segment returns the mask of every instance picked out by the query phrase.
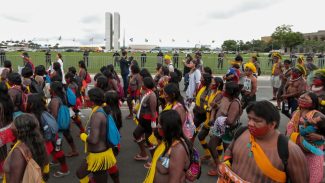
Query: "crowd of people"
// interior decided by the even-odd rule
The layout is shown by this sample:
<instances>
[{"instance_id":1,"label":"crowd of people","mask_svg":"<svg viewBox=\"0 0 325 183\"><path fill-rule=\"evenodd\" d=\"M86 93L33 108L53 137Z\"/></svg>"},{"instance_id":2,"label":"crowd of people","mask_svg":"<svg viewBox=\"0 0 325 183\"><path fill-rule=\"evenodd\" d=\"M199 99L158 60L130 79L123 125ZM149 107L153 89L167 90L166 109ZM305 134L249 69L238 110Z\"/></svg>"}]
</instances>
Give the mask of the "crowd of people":
<instances>
[{"instance_id":1,"label":"crowd of people","mask_svg":"<svg viewBox=\"0 0 325 183\"><path fill-rule=\"evenodd\" d=\"M231 68L221 77L214 76L211 68L205 67L200 52L195 53L193 57L189 54L184 61L184 74L174 67L172 56L163 55L163 62L158 62L154 78L146 68L141 68L137 61L128 57L128 52L123 50L119 60L114 60L114 64L119 65L121 80L113 65L102 66L99 72L91 79L84 61L79 61L79 68L69 67L65 73L63 56L58 52L56 61L47 69L42 64L35 67L27 52L22 54L25 67L18 73L11 68L11 62L6 59L1 75L0 94L0 170L4 182L44 182L49 179L52 165L59 164L61 169L53 173L53 177L63 177L71 174L66 157L73 157L85 152L86 158L82 160L76 174L81 183L95 182L100 183L108 181L109 175L114 183L120 182L117 157L120 151L120 129L124 126L120 107L125 101L130 111L125 120L134 120L136 127L133 132L134 142L139 146L139 152L132 157L136 161L142 161L148 170L144 183L161 182L184 182L193 181L205 175L214 176L218 182L298 182L322 182L323 172L325 132L325 70L317 70L309 59L306 65L303 57L299 57L297 66L293 66L290 60L281 61L281 55L277 53L272 55L273 63L271 81L275 105L268 101L257 101L259 66L256 55L246 62L238 54L231 63ZM279 130L280 116L279 109L288 119L286 134L281 134ZM88 121L82 124L80 116L83 107L92 108ZM71 134L70 121L80 129L80 139L74 139ZM78 152L74 140L81 140L85 144L84 152ZM211 169L206 172L201 172L201 163L208 163ZM66 153L62 146L64 138L72 150ZM182 96L180 82L184 77L184 88L185 96ZM242 120L242 114L246 108L247 119ZM94 80L94 87L88 90L88 84ZM194 143L197 137L201 147L195 147ZM198 149L202 147L204 153L200 157ZM141 59L141 66L146 61Z\"/></svg>"}]
</instances>

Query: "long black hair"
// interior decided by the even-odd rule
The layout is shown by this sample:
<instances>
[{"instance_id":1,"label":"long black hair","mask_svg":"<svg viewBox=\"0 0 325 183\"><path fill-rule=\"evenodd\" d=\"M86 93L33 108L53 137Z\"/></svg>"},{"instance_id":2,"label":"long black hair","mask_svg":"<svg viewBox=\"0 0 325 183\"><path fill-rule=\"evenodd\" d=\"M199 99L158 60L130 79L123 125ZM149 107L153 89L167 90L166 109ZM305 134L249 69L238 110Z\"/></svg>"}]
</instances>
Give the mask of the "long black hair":
<instances>
[{"instance_id":1,"label":"long black hair","mask_svg":"<svg viewBox=\"0 0 325 183\"><path fill-rule=\"evenodd\" d=\"M14 105L8 93L8 89L5 83L1 81L0 86L0 123L0 127L2 127L6 126L11 123L13 119Z\"/></svg>"},{"instance_id":2,"label":"long black hair","mask_svg":"<svg viewBox=\"0 0 325 183\"><path fill-rule=\"evenodd\" d=\"M95 105L102 106L105 101L104 98L104 91L101 89L97 87L95 87L91 89L88 92L88 94L90 101L94 102Z\"/></svg>"},{"instance_id":3,"label":"long black hair","mask_svg":"<svg viewBox=\"0 0 325 183\"><path fill-rule=\"evenodd\" d=\"M105 111L112 116L115 122L118 129L119 131L122 126L122 114L119 105L119 96L117 92L113 91L109 91L105 93L105 101L107 105L107 107L105 107Z\"/></svg>"},{"instance_id":4,"label":"long black hair","mask_svg":"<svg viewBox=\"0 0 325 183\"><path fill-rule=\"evenodd\" d=\"M159 123L161 127L164 132L164 137L162 137L163 141L165 141L166 145L166 146L165 150L163 154L166 154L173 142L173 140L182 140L183 139L188 148L190 152L191 155L192 153L192 143L185 136L182 129L182 123L181 118L177 111L173 110L168 110L161 112L159 116Z\"/></svg>"},{"instance_id":5,"label":"long black hair","mask_svg":"<svg viewBox=\"0 0 325 183\"><path fill-rule=\"evenodd\" d=\"M152 76L148 70L149 69L144 68L142 69L141 69L140 73L140 77L141 75L143 79L144 78L148 77L152 78Z\"/></svg>"},{"instance_id":6,"label":"long black hair","mask_svg":"<svg viewBox=\"0 0 325 183\"><path fill-rule=\"evenodd\" d=\"M109 86L107 77L103 76L101 76L97 78L96 81L96 87L100 88L101 89L105 92L111 89L110 88Z\"/></svg>"},{"instance_id":7,"label":"long black hair","mask_svg":"<svg viewBox=\"0 0 325 183\"><path fill-rule=\"evenodd\" d=\"M33 93L28 96L27 103L26 112L33 114L34 114L37 119L39 123L39 126L42 127L41 120L41 116L44 111L47 111L46 104L46 100L43 94L37 93ZM39 130L43 132L43 128L39 128L41 129Z\"/></svg>"},{"instance_id":8,"label":"long black hair","mask_svg":"<svg viewBox=\"0 0 325 183\"><path fill-rule=\"evenodd\" d=\"M217 85L218 82L218 90L222 91L224 86L224 83L221 77L214 77L213 79Z\"/></svg>"},{"instance_id":9,"label":"long black hair","mask_svg":"<svg viewBox=\"0 0 325 183\"><path fill-rule=\"evenodd\" d=\"M178 102L181 103L185 110L187 111L186 105L185 104L184 99L181 94L179 88L173 83L168 83L164 88L164 92L173 99L173 100Z\"/></svg>"},{"instance_id":10,"label":"long black hair","mask_svg":"<svg viewBox=\"0 0 325 183\"><path fill-rule=\"evenodd\" d=\"M62 82L63 77L63 73L62 72L60 63L56 62L53 64L53 69L56 71L57 75L50 79L53 81L58 81Z\"/></svg>"},{"instance_id":11,"label":"long black hair","mask_svg":"<svg viewBox=\"0 0 325 183\"><path fill-rule=\"evenodd\" d=\"M58 81L53 81L55 82L51 82L50 88L52 92L56 94L61 100L64 105L67 105L67 101L66 96L64 89L64 87L62 83Z\"/></svg>"},{"instance_id":12,"label":"long black hair","mask_svg":"<svg viewBox=\"0 0 325 183\"><path fill-rule=\"evenodd\" d=\"M82 59L80 62L79 60L79 64L78 62L80 68L86 69L85 70L87 73L87 69L84 61Z\"/></svg>"},{"instance_id":13,"label":"long black hair","mask_svg":"<svg viewBox=\"0 0 325 183\"><path fill-rule=\"evenodd\" d=\"M39 124L37 120L34 115L28 114L23 114L19 116L14 120L14 124L15 126L17 131L16 135L17 139L24 143L29 149L31 153L33 158L41 168L42 169L47 163L47 156L44 144L44 140L41 135L39 129Z\"/></svg>"}]
</instances>

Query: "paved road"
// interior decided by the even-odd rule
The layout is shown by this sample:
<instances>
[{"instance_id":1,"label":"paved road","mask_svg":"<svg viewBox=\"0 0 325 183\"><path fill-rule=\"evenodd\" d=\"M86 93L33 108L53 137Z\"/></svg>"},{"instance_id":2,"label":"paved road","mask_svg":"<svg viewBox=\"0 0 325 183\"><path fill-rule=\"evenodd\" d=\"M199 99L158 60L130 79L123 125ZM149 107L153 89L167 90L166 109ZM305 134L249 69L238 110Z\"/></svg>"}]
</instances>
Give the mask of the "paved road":
<instances>
[{"instance_id":1,"label":"paved road","mask_svg":"<svg viewBox=\"0 0 325 183\"><path fill-rule=\"evenodd\" d=\"M121 132L122 138L121 147L121 151L117 159L120 172L120 181L123 183L139 183L143 181L146 175L147 170L143 166L144 162L138 162L133 160L133 156L138 152L138 147L133 141L132 133L136 126L132 120L123 120L123 124ZM70 175L62 178L55 178L51 175L49 182L52 183L72 183L79 182L75 174L77 168L79 167L81 159L84 158L83 151L83 143L80 141L77 128L74 124L72 127L72 131L75 142L81 155L78 157L71 158L67 158L67 160L71 173ZM267 78L263 78L258 80L258 87L257 100L268 100L272 97L272 93L269 80ZM196 182L205 183L211 183L216 182L216 177L210 177L206 174L210 167L206 164L203 164L202 175L200 179ZM281 114L280 132L284 132L285 126L288 121L288 118ZM84 117L82 118L84 125L88 117L90 112L89 108L82 111ZM123 119L128 115L127 105L123 103L122 110ZM245 124L247 123L246 113L244 112L240 121ZM199 144L198 140L196 140L195 145L201 152L203 154L202 148ZM68 148L66 141L64 147L66 152L70 151L69 146ZM60 167L51 167L51 173L58 169ZM109 178L109 182L113 182ZM181 83L181 89L183 86Z\"/></svg>"}]
</instances>

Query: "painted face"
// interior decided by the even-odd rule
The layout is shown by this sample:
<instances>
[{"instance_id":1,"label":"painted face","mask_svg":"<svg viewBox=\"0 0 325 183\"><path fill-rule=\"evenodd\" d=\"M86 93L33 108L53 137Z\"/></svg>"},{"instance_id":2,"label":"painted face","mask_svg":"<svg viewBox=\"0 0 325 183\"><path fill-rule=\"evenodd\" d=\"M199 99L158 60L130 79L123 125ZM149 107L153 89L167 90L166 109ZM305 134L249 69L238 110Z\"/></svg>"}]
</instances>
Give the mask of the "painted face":
<instances>
[{"instance_id":1,"label":"painted face","mask_svg":"<svg viewBox=\"0 0 325 183\"><path fill-rule=\"evenodd\" d=\"M267 124L265 119L259 117L255 115L255 114L252 110L249 114L248 112L248 128L251 135L255 137L259 138L263 137L269 133L270 129L272 129L274 124Z\"/></svg>"}]
</instances>

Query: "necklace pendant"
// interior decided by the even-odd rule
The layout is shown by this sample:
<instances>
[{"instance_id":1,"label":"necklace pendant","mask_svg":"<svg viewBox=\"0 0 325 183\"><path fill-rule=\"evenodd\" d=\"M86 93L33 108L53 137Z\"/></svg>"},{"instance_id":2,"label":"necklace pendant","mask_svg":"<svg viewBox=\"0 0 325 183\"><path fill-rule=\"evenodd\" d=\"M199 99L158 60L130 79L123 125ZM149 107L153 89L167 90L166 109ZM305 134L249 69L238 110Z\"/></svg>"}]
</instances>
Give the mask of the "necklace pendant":
<instances>
[{"instance_id":1,"label":"necklace pendant","mask_svg":"<svg viewBox=\"0 0 325 183\"><path fill-rule=\"evenodd\" d=\"M250 159L253 155L252 151L249 151L248 157L250 157Z\"/></svg>"}]
</instances>

